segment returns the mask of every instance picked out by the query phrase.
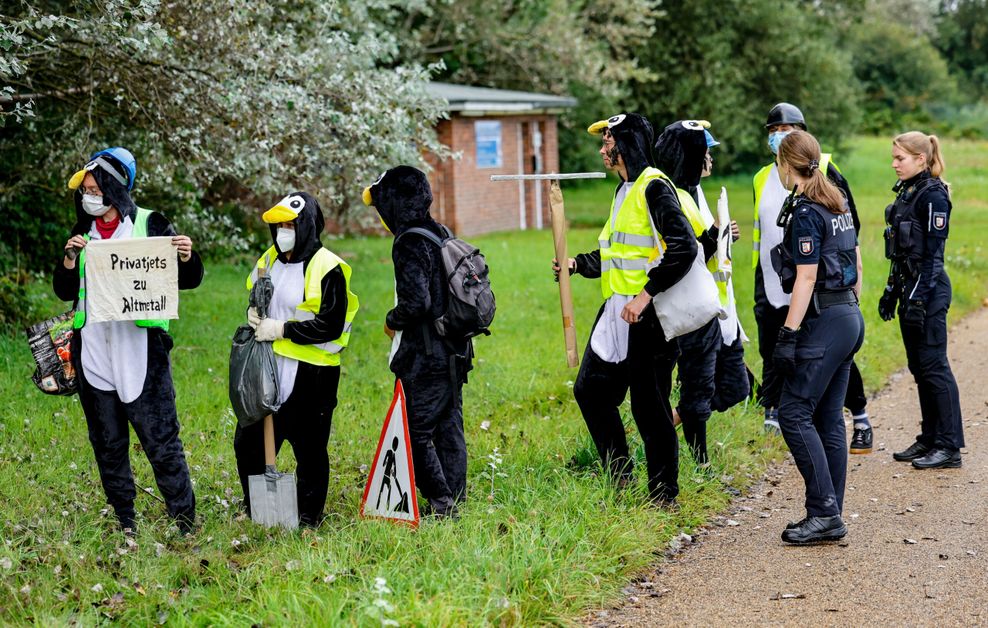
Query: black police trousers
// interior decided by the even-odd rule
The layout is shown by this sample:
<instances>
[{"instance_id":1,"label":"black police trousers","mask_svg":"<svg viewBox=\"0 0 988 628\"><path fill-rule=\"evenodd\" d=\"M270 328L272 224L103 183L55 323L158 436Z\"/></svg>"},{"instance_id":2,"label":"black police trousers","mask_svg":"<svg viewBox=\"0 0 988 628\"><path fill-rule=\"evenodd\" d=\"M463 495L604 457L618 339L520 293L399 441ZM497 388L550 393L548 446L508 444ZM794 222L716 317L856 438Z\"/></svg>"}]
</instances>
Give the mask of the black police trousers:
<instances>
[{"instance_id":1,"label":"black police trousers","mask_svg":"<svg viewBox=\"0 0 988 628\"><path fill-rule=\"evenodd\" d=\"M848 454L845 429L842 411L852 358L862 345L864 334L863 319L857 303L827 306L817 315L808 312L797 335L795 370L786 375L779 404L779 422L782 433L806 485L806 510L808 516L834 516L842 512Z\"/></svg>"},{"instance_id":2,"label":"black police trousers","mask_svg":"<svg viewBox=\"0 0 988 628\"><path fill-rule=\"evenodd\" d=\"M296 461L296 485L300 525L317 526L321 522L327 495L330 466L327 448L330 436L333 413L337 404L340 370L339 366L319 366L300 362L292 392L273 417L276 453L286 440L291 444ZM250 513L249 476L263 474L265 469L263 431L263 420L244 428L238 425L234 437L234 449L247 512Z\"/></svg>"},{"instance_id":3,"label":"black police trousers","mask_svg":"<svg viewBox=\"0 0 988 628\"><path fill-rule=\"evenodd\" d=\"M930 302L922 329L907 326L902 323L901 311L899 318L901 331L906 353L908 367L917 384L921 411L921 432L916 440L926 446L956 451L965 446L958 386L949 365L947 354L947 326L946 319L952 294L949 278L943 273Z\"/></svg>"},{"instance_id":4,"label":"black police trousers","mask_svg":"<svg viewBox=\"0 0 988 628\"><path fill-rule=\"evenodd\" d=\"M588 342L574 388L574 394L604 467L616 478L630 478L633 466L619 409L630 389L631 411L643 442L647 462L649 495L655 500L673 500L678 494L678 438L673 423L670 403L671 379L678 352L676 342L665 342L664 333L650 303L643 311L639 322L630 325L627 358L619 363L609 363L596 356Z\"/></svg>"},{"instance_id":5,"label":"black police trousers","mask_svg":"<svg viewBox=\"0 0 988 628\"><path fill-rule=\"evenodd\" d=\"M779 404L784 374L779 374L772 361L773 354L779 330L785 323L789 310L788 306L776 309L767 303L756 305L755 310L759 342L759 352L763 361L761 385L758 389L757 398L760 405L765 408L776 408ZM843 404L854 416L865 413L867 405L867 398L864 390L862 377L856 364L852 361L850 369L846 397Z\"/></svg>"},{"instance_id":6,"label":"black police trousers","mask_svg":"<svg viewBox=\"0 0 988 628\"><path fill-rule=\"evenodd\" d=\"M94 451L102 485L108 501L123 527L135 527L135 482L129 458L130 441L128 424L132 425L152 468L157 486L165 501L168 514L183 526L191 525L195 520L196 502L180 435L169 356L174 341L166 332L156 329L147 329L148 358L144 384L140 397L128 403L121 402L116 391L102 391L90 385L81 366L81 358L74 360L78 376L80 401L86 417L90 441ZM73 348L72 356L81 356L81 339Z\"/></svg>"},{"instance_id":7,"label":"black police trousers","mask_svg":"<svg viewBox=\"0 0 988 628\"><path fill-rule=\"evenodd\" d=\"M706 435L706 421L711 417L713 400L716 393L716 375L719 351L723 343L718 319L714 318L702 327L677 338L680 354L678 359L679 399L677 410L681 419L684 437L696 462L700 464L707 462Z\"/></svg>"}]
</instances>

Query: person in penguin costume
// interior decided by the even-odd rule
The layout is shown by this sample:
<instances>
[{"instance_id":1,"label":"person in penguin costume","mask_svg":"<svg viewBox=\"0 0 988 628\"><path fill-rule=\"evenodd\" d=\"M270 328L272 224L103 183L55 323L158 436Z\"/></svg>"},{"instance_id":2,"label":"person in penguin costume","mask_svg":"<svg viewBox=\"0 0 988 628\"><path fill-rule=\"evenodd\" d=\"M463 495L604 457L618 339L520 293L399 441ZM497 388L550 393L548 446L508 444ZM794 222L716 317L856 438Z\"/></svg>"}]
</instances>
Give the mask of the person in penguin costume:
<instances>
[{"instance_id":1,"label":"person in penguin costume","mask_svg":"<svg viewBox=\"0 0 988 628\"><path fill-rule=\"evenodd\" d=\"M588 132L602 138L601 156L605 167L621 176L613 197L611 211L598 238L601 248L568 260L569 272L600 279L604 303L598 313L573 391L603 464L622 487L630 480L633 466L619 409L630 389L632 414L643 441L648 469L648 496L658 505L673 503L678 494L678 441L669 400L672 372L678 352L677 342L667 342L652 304L652 297L676 284L686 274L697 254L697 241L668 177L655 167L651 150L654 131L646 118L636 113L623 113L590 125ZM665 247L660 263L649 270L649 264L659 256L653 225ZM561 266L554 260L553 269L558 273Z\"/></svg>"},{"instance_id":2,"label":"person in penguin costume","mask_svg":"<svg viewBox=\"0 0 988 628\"><path fill-rule=\"evenodd\" d=\"M748 379L742 356L740 363L729 351L743 350L739 338L732 339L731 347L725 347L720 318L715 317L702 327L678 337L681 354L678 363L678 378L680 382L680 399L674 415L682 422L684 436L697 465L707 464L706 423L710 417L720 388L721 392L748 388ZM709 268L716 278L719 270L715 256L720 230L709 210L699 184L707 162L708 150L706 132L709 122L694 120L681 120L668 125L656 140L654 153L658 167L668 174L679 191L684 211L703 250ZM727 298L728 288L725 281L717 281L722 304L726 312L731 305ZM717 381L718 363L722 364L721 381ZM735 314L732 323L736 337L738 321ZM749 394L745 389L738 402ZM720 358L721 350L725 353L723 364ZM737 230L736 224L731 224L732 232Z\"/></svg>"},{"instance_id":3,"label":"person in penguin costume","mask_svg":"<svg viewBox=\"0 0 988 628\"><path fill-rule=\"evenodd\" d=\"M104 491L125 533L132 534L136 531L135 484L130 464L128 423L132 426L151 465L168 512L184 535L194 528L196 504L179 429L169 355L173 345L167 320L86 322L85 246L92 240L170 236L177 252L179 289L192 289L200 285L205 270L189 236L179 235L163 214L137 207L130 195L136 175L136 161L128 150L116 147L96 152L84 168L73 175L68 185L74 192L76 222L65 245L65 254L53 273L53 290L61 300L74 301L75 312L71 353L78 380L78 390Z\"/></svg>"},{"instance_id":4,"label":"person in penguin costume","mask_svg":"<svg viewBox=\"0 0 988 628\"><path fill-rule=\"evenodd\" d=\"M439 336L433 323L447 311L448 290L440 249L420 234L405 232L414 227L425 229L443 239L447 231L431 217L432 192L426 174L411 166L399 166L386 171L362 193L364 203L376 209L384 225L394 236L392 255L394 265L396 304L386 315L385 332L392 337L391 370L403 384L416 485L427 503L422 512L439 517L456 517L458 504L466 498L467 451L463 427L462 388L471 367L472 341Z\"/></svg>"},{"instance_id":5,"label":"person in penguin costume","mask_svg":"<svg viewBox=\"0 0 988 628\"><path fill-rule=\"evenodd\" d=\"M359 302L350 287L351 266L321 244L320 235L324 228L324 218L318 201L306 192L293 192L263 214L262 219L269 224L273 244L259 259L247 279L248 292L256 280L258 269L265 269L273 284L274 290L266 318L261 319L253 307L248 308L248 322L255 330L255 340L272 342L278 371L280 409L273 415L276 452L286 440L291 444L297 463L297 497L300 525L314 527L321 522L327 495L329 475L328 445L340 378L340 357L348 343ZM238 425L234 437L234 451L248 515L250 506L248 477L264 473L263 421L244 428Z\"/></svg>"}]
</instances>

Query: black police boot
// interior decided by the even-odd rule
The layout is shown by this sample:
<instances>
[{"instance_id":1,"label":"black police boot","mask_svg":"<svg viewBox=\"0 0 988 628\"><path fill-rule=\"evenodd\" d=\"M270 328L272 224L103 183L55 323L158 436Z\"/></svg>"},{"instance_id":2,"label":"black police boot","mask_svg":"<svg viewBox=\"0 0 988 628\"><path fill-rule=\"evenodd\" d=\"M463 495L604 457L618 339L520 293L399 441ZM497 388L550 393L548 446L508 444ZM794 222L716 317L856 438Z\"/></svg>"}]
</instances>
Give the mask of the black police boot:
<instances>
[{"instance_id":1,"label":"black police boot","mask_svg":"<svg viewBox=\"0 0 988 628\"><path fill-rule=\"evenodd\" d=\"M872 428L855 428L853 434L849 450L849 454L867 454L872 452L873 446L873 435Z\"/></svg>"},{"instance_id":2,"label":"black police boot","mask_svg":"<svg viewBox=\"0 0 988 628\"><path fill-rule=\"evenodd\" d=\"M946 449L937 448L929 451L925 456L914 459L912 462L913 467L919 469L954 468L960 468L962 464L960 452Z\"/></svg>"},{"instance_id":3,"label":"black police boot","mask_svg":"<svg viewBox=\"0 0 988 628\"><path fill-rule=\"evenodd\" d=\"M930 452L930 448L927 446L917 441L906 449L900 452L893 453L893 458L897 461L910 461L924 456Z\"/></svg>"},{"instance_id":4,"label":"black police boot","mask_svg":"<svg viewBox=\"0 0 988 628\"><path fill-rule=\"evenodd\" d=\"M803 545L838 540L846 536L847 532L846 526L839 515L825 517L808 517L794 527L785 529L781 536L784 542L792 544Z\"/></svg>"}]
</instances>

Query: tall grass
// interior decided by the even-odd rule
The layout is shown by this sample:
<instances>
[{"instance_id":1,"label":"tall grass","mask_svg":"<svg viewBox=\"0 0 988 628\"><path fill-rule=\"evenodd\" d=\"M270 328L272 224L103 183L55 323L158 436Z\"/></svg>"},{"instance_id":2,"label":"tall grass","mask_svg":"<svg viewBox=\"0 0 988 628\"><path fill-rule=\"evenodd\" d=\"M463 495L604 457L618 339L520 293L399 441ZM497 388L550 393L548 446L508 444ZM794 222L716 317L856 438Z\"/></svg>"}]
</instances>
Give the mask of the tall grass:
<instances>
[{"instance_id":1,"label":"tall grass","mask_svg":"<svg viewBox=\"0 0 988 628\"><path fill-rule=\"evenodd\" d=\"M673 535L701 524L783 452L779 441L762 436L758 412L739 408L710 420L711 469L697 470L684 447L681 458L682 508L676 513L646 506L641 464L636 486L618 493L587 463L595 455L570 389L576 372L565 367L556 291L549 268L553 250L549 232L491 234L474 240L488 256L499 306L493 336L478 340L476 367L465 390L465 420L470 453L469 496L460 522L426 522L417 530L357 518L360 495L394 383L386 365L389 344L381 329L385 313L394 301L388 239L328 240L328 246L351 262L361 306L345 361L329 451L332 465L326 521L318 530L301 533L268 532L243 519L232 445L234 422L227 399L227 363L230 337L245 316L244 266L210 265L202 288L182 295L181 319L173 324L176 345L172 355L182 432L199 504L201 531L183 539L170 528L161 503L139 492L140 532L132 542L120 535L105 505L78 400L42 396L30 384L31 358L22 338L0 337L0 395L6 407L0 425L0 623L89 624L111 619L130 624L379 624L386 619L415 625L564 623L616 596L629 577L654 560ZM894 327L878 323L874 310L885 270L880 262L881 209L890 198L886 143L868 139L855 142L855 153L837 158L855 191L865 221L867 342L862 358L872 388L903 361ZM987 274L976 233L988 217L985 204L984 143L947 144L948 176L955 185L955 212L948 252L957 295L955 313L979 303ZM596 281L574 280L578 335L582 347L601 298ZM737 246L737 286L744 324L753 337L748 240ZM591 193L566 195L570 214L600 217L606 210L609 185ZM750 223L749 185L741 178L718 182L727 185L740 223ZM131 459L139 486L154 487L150 467L135 443ZM577 229L569 234L572 252L594 247L596 229ZM493 486L480 476L494 448L503 456ZM284 449L278 465L293 468L290 448ZM642 456L635 429L628 429L637 458ZM757 350L749 344L749 362L757 369ZM50 299L51 314L63 306Z\"/></svg>"}]
</instances>

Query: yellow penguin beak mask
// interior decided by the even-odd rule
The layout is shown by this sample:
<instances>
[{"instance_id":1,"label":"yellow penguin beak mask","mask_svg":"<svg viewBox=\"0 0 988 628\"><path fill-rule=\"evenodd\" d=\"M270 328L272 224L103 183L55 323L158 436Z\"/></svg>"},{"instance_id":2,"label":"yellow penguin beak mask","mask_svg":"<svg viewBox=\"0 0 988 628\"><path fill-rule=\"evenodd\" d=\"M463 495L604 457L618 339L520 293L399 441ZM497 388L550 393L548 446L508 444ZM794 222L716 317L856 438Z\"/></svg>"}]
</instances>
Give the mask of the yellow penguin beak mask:
<instances>
[{"instance_id":1,"label":"yellow penguin beak mask","mask_svg":"<svg viewBox=\"0 0 988 628\"><path fill-rule=\"evenodd\" d=\"M371 186L369 186L364 188L363 192L361 197L363 202L366 206L372 206L373 204L372 196L371 191Z\"/></svg>"},{"instance_id":2,"label":"yellow penguin beak mask","mask_svg":"<svg viewBox=\"0 0 988 628\"><path fill-rule=\"evenodd\" d=\"M297 218L305 206L305 201L301 196L295 195L289 195L284 198L276 205L268 210L262 215L262 219L265 223L274 224L285 222L292 222Z\"/></svg>"}]
</instances>

